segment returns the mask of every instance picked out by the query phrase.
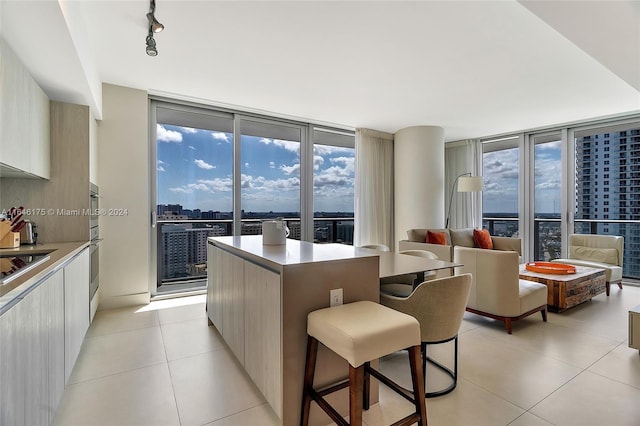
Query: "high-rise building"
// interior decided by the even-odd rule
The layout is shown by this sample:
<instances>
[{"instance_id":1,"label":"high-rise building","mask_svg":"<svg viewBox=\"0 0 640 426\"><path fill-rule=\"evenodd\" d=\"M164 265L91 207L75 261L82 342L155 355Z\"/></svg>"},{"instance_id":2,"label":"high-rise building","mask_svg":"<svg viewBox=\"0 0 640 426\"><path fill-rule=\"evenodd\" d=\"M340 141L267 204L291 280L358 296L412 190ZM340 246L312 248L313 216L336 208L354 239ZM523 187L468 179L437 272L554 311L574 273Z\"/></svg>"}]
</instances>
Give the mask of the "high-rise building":
<instances>
[{"instance_id":1,"label":"high-rise building","mask_svg":"<svg viewBox=\"0 0 640 426\"><path fill-rule=\"evenodd\" d=\"M162 226L161 239L162 250L161 257L163 270L162 279L187 278L195 271L202 271L202 268L194 268L193 265L201 264L206 262L207 250L207 237L222 236L226 235L226 228L215 225L211 227L199 228L193 228L192 224L176 225L168 225L166 224Z\"/></svg>"},{"instance_id":2,"label":"high-rise building","mask_svg":"<svg viewBox=\"0 0 640 426\"><path fill-rule=\"evenodd\" d=\"M640 221L640 129L594 134L576 138L576 219L596 220L598 222L576 222L575 227L576 232L606 234L623 236L625 240L623 275L636 277L640 276L640 236L637 230L637 222L635 226L627 221Z\"/></svg>"}]
</instances>

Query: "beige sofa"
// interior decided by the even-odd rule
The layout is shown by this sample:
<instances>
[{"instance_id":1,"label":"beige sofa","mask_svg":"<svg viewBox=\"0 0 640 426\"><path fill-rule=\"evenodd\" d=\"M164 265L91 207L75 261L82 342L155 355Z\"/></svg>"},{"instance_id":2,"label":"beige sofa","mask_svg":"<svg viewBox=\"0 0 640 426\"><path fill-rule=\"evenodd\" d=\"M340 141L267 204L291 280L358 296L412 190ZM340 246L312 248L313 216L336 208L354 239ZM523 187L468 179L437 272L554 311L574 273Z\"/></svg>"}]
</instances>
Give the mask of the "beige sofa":
<instances>
[{"instance_id":1,"label":"beige sofa","mask_svg":"<svg viewBox=\"0 0 640 426\"><path fill-rule=\"evenodd\" d=\"M399 243L399 250L425 250L430 251L437 255L439 259L447 261L453 261L453 250L454 246L474 247L473 232L473 228L464 228L460 229L429 229L434 232L445 232L448 245L430 244L426 242L427 229L411 229L407 231L407 240L401 240ZM522 253L521 244L521 238L503 237L491 236L494 250L509 251L516 251L520 257Z\"/></svg>"},{"instance_id":2,"label":"beige sofa","mask_svg":"<svg viewBox=\"0 0 640 426\"><path fill-rule=\"evenodd\" d=\"M506 330L510 335L512 331L512 321L519 320L536 312L540 311L544 322L548 319L546 314L547 304L547 285L519 279L519 255L514 251L492 250L455 246L454 250L453 261L464 265L455 269L457 274L472 273L472 285L466 309L470 312L503 321Z\"/></svg>"},{"instance_id":3,"label":"beige sofa","mask_svg":"<svg viewBox=\"0 0 640 426\"><path fill-rule=\"evenodd\" d=\"M605 270L606 290L606 295L609 296L611 283L616 284L622 290L622 281L624 238L621 236L578 234L571 234L569 237L569 258L558 259L554 259L553 262L603 269Z\"/></svg>"}]
</instances>

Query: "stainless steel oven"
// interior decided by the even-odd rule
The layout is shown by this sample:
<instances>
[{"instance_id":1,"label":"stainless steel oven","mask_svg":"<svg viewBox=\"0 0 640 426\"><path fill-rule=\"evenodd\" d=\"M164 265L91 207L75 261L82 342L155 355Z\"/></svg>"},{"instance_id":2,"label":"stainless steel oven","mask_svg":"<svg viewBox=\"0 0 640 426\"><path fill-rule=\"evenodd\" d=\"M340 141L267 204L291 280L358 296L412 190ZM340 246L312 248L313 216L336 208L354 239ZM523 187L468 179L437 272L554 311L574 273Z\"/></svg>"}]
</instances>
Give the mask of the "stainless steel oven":
<instances>
[{"instance_id":1,"label":"stainless steel oven","mask_svg":"<svg viewBox=\"0 0 640 426\"><path fill-rule=\"evenodd\" d=\"M97 228L98 224L99 208L99 189L97 185L90 183L90 216L89 225L90 229Z\"/></svg>"}]
</instances>

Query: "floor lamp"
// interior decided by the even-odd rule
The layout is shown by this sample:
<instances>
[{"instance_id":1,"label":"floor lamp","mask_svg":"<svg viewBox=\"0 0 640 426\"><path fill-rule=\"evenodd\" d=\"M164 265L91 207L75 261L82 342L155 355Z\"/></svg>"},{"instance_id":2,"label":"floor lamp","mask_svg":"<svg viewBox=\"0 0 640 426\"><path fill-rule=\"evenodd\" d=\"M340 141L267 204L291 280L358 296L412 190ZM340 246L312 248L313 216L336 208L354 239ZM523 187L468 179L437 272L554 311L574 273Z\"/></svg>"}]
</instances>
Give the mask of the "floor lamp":
<instances>
[{"instance_id":1,"label":"floor lamp","mask_svg":"<svg viewBox=\"0 0 640 426\"><path fill-rule=\"evenodd\" d=\"M482 176L472 176L471 172L466 172L457 176L452 186L448 209L447 214L445 229L448 228L450 218L453 195L457 185L457 192L478 192L482 191L483 187L483 180Z\"/></svg>"}]
</instances>

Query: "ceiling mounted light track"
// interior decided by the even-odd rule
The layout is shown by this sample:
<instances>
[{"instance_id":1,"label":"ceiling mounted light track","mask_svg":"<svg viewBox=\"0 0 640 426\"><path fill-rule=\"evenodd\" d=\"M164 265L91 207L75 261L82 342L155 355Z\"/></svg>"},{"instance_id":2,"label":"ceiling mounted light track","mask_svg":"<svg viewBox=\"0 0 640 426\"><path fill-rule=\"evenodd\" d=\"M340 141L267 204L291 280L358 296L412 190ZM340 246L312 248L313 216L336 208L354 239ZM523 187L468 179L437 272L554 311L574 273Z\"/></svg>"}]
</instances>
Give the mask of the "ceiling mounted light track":
<instances>
[{"instance_id":1,"label":"ceiling mounted light track","mask_svg":"<svg viewBox=\"0 0 640 426\"><path fill-rule=\"evenodd\" d=\"M148 34L146 38L146 51L147 55L152 56L157 56L158 52L157 53L156 43L153 35L160 32L164 29L164 25L159 22L155 17L155 0L150 0L150 9L146 16L149 23L149 27Z\"/></svg>"}]
</instances>

